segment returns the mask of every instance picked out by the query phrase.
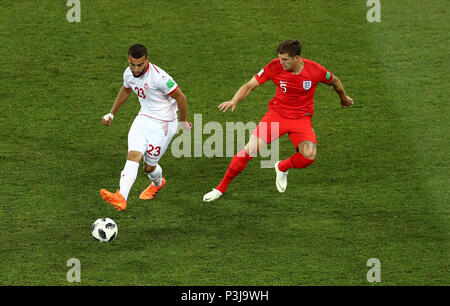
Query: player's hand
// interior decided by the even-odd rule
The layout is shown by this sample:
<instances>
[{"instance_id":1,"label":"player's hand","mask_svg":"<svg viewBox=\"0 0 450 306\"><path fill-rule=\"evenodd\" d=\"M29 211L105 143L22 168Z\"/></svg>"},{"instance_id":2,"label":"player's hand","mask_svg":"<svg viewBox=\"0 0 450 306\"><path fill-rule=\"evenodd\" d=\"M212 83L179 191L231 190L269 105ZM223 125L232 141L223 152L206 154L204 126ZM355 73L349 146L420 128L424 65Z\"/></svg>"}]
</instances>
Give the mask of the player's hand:
<instances>
[{"instance_id":1,"label":"player's hand","mask_svg":"<svg viewBox=\"0 0 450 306\"><path fill-rule=\"evenodd\" d=\"M232 113L235 109L237 104L237 102L233 101L228 101L221 103L218 107L221 111L226 112L228 108L230 108L231 106L231 109Z\"/></svg>"},{"instance_id":2,"label":"player's hand","mask_svg":"<svg viewBox=\"0 0 450 306\"><path fill-rule=\"evenodd\" d=\"M353 99L348 96L345 96L345 98L341 98L340 104L341 102L342 107L349 106L350 106L355 103L354 102Z\"/></svg>"},{"instance_id":3,"label":"player's hand","mask_svg":"<svg viewBox=\"0 0 450 306\"><path fill-rule=\"evenodd\" d=\"M110 113L107 114L102 117L102 121L103 125L108 126L110 126L111 123L114 118L114 115Z\"/></svg>"},{"instance_id":4,"label":"player's hand","mask_svg":"<svg viewBox=\"0 0 450 306\"><path fill-rule=\"evenodd\" d=\"M190 130L192 127L193 126L191 122L186 121L182 121L181 124L182 128L185 130Z\"/></svg>"}]
</instances>

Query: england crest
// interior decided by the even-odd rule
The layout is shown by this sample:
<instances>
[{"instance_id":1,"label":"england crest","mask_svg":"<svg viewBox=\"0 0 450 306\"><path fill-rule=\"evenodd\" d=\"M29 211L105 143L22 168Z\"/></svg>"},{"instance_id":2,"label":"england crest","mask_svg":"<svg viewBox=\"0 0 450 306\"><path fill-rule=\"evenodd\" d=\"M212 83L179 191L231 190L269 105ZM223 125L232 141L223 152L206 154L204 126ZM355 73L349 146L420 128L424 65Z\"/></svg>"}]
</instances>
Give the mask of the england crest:
<instances>
[{"instance_id":1,"label":"england crest","mask_svg":"<svg viewBox=\"0 0 450 306\"><path fill-rule=\"evenodd\" d=\"M303 86L304 90L309 90L311 88L312 82L313 81L303 81Z\"/></svg>"}]
</instances>

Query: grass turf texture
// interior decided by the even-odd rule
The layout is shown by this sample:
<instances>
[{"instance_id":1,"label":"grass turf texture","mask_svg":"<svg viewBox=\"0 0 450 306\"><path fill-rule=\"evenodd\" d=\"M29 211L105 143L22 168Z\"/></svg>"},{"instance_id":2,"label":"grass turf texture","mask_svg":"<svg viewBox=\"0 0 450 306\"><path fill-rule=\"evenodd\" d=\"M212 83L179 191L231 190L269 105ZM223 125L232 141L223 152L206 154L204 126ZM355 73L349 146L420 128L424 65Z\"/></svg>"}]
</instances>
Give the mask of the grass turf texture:
<instances>
[{"instance_id":1,"label":"grass turf texture","mask_svg":"<svg viewBox=\"0 0 450 306\"><path fill-rule=\"evenodd\" d=\"M381 282L377 285L449 285L449 108L448 1L382 1L381 23L367 23L365 1L173 1L81 1L81 23L68 23L66 1L4 1L0 3L2 93L0 119L0 285L68 285L66 261L71 258L81 259L81 285L373 285L366 280L368 258L378 258L381 263ZM233 113L219 113L216 105L231 98L237 89L272 58L278 42L292 36L304 42L303 57L317 61L339 77L356 105L342 110L336 94L326 85L318 85L313 123L320 145L316 162L307 169L290 171L288 189L283 195L276 192L273 169L260 169L258 159L252 161L218 202L202 203L202 195L218 184L231 158L174 158L169 150L160 162L168 183L155 201L140 201L137 196L149 183L141 168L130 195L127 210L121 214L100 199L99 188L115 191L126 157L128 129L140 106L134 93L108 128L101 125L101 116L108 112L122 83L127 49L132 43L140 42L148 46L151 60L173 76L187 96L191 121L195 113L203 115L203 122L259 121L274 93L273 83L256 89ZM113 243L94 242L89 229L98 217L114 218L119 228L118 237ZM287 136L280 140L280 158L286 158L294 152Z\"/></svg>"}]
</instances>

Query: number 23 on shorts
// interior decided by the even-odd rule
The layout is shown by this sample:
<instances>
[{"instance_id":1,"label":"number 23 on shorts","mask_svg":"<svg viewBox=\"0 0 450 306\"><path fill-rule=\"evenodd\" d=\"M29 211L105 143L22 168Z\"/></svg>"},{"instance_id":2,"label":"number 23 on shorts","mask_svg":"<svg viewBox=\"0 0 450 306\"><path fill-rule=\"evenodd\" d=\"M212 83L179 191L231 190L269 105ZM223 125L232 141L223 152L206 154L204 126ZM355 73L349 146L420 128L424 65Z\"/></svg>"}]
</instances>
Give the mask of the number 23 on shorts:
<instances>
[{"instance_id":1,"label":"number 23 on shorts","mask_svg":"<svg viewBox=\"0 0 450 306\"><path fill-rule=\"evenodd\" d=\"M150 144L149 146L149 150L147 150L147 153L148 155L156 157L160 155L161 148L160 146L154 147L154 146Z\"/></svg>"}]
</instances>

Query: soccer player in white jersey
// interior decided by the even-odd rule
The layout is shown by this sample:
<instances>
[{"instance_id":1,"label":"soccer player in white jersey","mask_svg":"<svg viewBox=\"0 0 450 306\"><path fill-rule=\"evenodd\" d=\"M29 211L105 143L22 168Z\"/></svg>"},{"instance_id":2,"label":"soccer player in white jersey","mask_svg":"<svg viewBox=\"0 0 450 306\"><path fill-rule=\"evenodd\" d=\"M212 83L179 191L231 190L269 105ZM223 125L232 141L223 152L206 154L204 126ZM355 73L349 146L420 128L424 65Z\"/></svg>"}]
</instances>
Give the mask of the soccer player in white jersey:
<instances>
[{"instance_id":1,"label":"soccer player in white jersey","mask_svg":"<svg viewBox=\"0 0 450 306\"><path fill-rule=\"evenodd\" d=\"M120 189L113 193L101 188L100 193L103 199L114 206L117 210L122 211L126 209L127 199L131 188L137 176L140 160L144 160L144 169L151 181L150 185L140 194L139 199L153 199L166 182L162 175L162 169L158 162L166 150L172 138L178 129L177 110L180 114L179 120L183 129L192 129L192 124L187 119L187 105L186 98L172 77L163 70L148 61L148 52L145 46L136 43L128 50L128 60L129 66L123 74L123 86L120 90L109 113L102 117L102 122L105 126L109 126L120 107L126 102L132 91L136 92L141 108L129 131L128 138L128 152L127 159L120 178Z\"/></svg>"}]
</instances>

